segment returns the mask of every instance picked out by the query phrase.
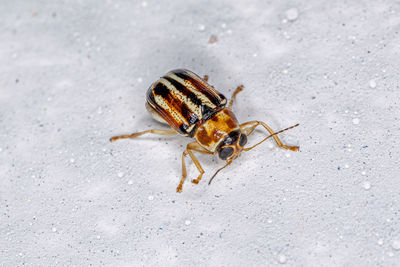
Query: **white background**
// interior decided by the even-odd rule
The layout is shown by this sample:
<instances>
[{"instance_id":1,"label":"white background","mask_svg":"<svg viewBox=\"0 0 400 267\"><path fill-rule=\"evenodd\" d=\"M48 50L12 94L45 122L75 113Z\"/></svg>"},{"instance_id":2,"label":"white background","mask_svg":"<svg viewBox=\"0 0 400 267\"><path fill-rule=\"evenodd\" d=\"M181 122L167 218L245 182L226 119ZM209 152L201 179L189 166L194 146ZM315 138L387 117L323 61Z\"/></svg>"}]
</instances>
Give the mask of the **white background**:
<instances>
[{"instance_id":1,"label":"white background","mask_svg":"<svg viewBox=\"0 0 400 267\"><path fill-rule=\"evenodd\" d=\"M287 266L400 266L399 96L400 5L394 1L243 1L94 1L12 1L0 0L0 266L267 266L283 264ZM146 89L162 75L174 68L188 68L201 76L208 74L212 85L229 98L237 84L245 84L245 89L238 97L233 109L240 122L262 120L278 130L300 122L298 127L281 135L282 141L302 147L297 153L278 150L273 142L267 142L238 159L208 186L209 177L224 163L214 157L198 156L206 172L199 186L186 182L181 195L175 192L181 173L181 155L189 138L149 136L112 143L107 140L114 135L162 127L144 109ZM249 138L254 143L267 134L261 130ZM199 174L189 159L189 177L194 178ZM217 36L217 43L209 44L210 35Z\"/></svg>"}]
</instances>

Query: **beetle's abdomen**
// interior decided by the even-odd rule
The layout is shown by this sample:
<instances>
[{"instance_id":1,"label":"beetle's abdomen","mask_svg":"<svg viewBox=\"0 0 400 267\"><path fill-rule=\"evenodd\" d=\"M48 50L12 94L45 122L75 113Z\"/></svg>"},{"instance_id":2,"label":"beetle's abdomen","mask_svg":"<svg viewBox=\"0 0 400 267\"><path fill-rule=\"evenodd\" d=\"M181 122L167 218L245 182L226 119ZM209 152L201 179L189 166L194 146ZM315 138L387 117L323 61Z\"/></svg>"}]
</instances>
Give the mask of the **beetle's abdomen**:
<instances>
[{"instance_id":1,"label":"beetle's abdomen","mask_svg":"<svg viewBox=\"0 0 400 267\"><path fill-rule=\"evenodd\" d=\"M226 105L226 98L206 82L194 73L187 70L173 70L162 77L149 88L147 92L147 104L158 114L174 129L180 134L186 136L193 137L198 125L209 119L217 112Z\"/></svg>"}]
</instances>

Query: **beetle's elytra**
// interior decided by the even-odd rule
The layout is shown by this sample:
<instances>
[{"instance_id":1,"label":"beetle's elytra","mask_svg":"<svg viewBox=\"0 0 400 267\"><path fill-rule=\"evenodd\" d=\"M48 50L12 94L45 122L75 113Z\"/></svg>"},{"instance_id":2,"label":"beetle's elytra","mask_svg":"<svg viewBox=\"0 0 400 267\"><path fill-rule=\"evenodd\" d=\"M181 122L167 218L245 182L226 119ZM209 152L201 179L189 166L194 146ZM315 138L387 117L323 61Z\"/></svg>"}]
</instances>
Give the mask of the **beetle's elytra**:
<instances>
[{"instance_id":1,"label":"beetle's elytra","mask_svg":"<svg viewBox=\"0 0 400 267\"><path fill-rule=\"evenodd\" d=\"M247 151L262 143L268 138L273 137L278 146L282 148L297 151L299 147L284 145L276 134L297 126L298 124L275 133L268 125L260 121L252 121L240 124L231 109L236 96L243 88L243 86L237 87L228 105L225 96L208 84L208 77L201 78L191 71L180 69L171 71L154 83L147 91L146 107L154 119L170 125L172 129L166 130L149 130L126 135L112 137L110 141L126 138L134 138L147 133L151 133L163 135L173 135L178 134L196 139L188 145L182 156L182 178L176 190L180 193L187 175L185 161L185 157L188 153L200 173L192 182L196 184L201 180L204 171L193 152L208 154L218 153L219 157L226 161L226 165L218 170L212 178L241 154L242 150ZM244 148L247 142L247 138L258 125L261 125L271 134L263 140L250 148Z\"/></svg>"}]
</instances>

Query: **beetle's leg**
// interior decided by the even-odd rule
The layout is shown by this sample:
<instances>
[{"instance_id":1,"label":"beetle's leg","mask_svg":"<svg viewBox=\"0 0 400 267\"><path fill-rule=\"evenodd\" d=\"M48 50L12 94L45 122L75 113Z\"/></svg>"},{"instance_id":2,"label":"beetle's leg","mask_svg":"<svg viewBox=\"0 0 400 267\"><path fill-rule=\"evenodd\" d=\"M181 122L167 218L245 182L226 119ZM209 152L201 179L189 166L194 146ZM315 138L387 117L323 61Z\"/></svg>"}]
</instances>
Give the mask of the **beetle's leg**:
<instances>
[{"instance_id":1,"label":"beetle's leg","mask_svg":"<svg viewBox=\"0 0 400 267\"><path fill-rule=\"evenodd\" d=\"M201 165L193 153L193 151L194 151L206 154L213 154L203 148L196 142L193 142L188 144L186 149L182 154L182 177L180 182L177 188L177 192L181 192L183 184L187 176L186 166L185 161L185 157L188 153L200 173L197 179L191 181L196 184L201 180L203 173L204 175L204 171Z\"/></svg>"},{"instance_id":2,"label":"beetle's leg","mask_svg":"<svg viewBox=\"0 0 400 267\"><path fill-rule=\"evenodd\" d=\"M115 136L111 138L110 137L110 142L113 142L119 139L134 138L142 135L148 133L163 135L174 135L178 133L174 130L162 130L152 129L150 130L143 131L141 132L133 133L129 135L125 135Z\"/></svg>"},{"instance_id":3,"label":"beetle's leg","mask_svg":"<svg viewBox=\"0 0 400 267\"><path fill-rule=\"evenodd\" d=\"M206 150L202 147L196 142L193 142L188 144L188 151L189 155L196 166L200 174L197 178L197 179L192 180L193 183L198 184L201 179L203 174L204 174L204 170L195 156L192 151L194 151L205 154L214 154Z\"/></svg>"},{"instance_id":4,"label":"beetle's leg","mask_svg":"<svg viewBox=\"0 0 400 267\"><path fill-rule=\"evenodd\" d=\"M271 135L275 133L274 132L268 125L263 122L259 121L249 121L251 122L247 122L240 125L241 132L248 136L252 133L257 126L261 124ZM277 135L273 135L272 137L273 137L278 146L289 150L296 151L300 148L297 146L290 146L283 144Z\"/></svg>"},{"instance_id":5,"label":"beetle's leg","mask_svg":"<svg viewBox=\"0 0 400 267\"><path fill-rule=\"evenodd\" d=\"M208 82L209 78L209 76L208 75L204 75L203 80L207 82Z\"/></svg>"},{"instance_id":6,"label":"beetle's leg","mask_svg":"<svg viewBox=\"0 0 400 267\"><path fill-rule=\"evenodd\" d=\"M234 92L228 105L228 107L230 110L232 106L234 101L235 101L237 94L243 90L244 88L244 86L243 85L239 85Z\"/></svg>"}]
</instances>

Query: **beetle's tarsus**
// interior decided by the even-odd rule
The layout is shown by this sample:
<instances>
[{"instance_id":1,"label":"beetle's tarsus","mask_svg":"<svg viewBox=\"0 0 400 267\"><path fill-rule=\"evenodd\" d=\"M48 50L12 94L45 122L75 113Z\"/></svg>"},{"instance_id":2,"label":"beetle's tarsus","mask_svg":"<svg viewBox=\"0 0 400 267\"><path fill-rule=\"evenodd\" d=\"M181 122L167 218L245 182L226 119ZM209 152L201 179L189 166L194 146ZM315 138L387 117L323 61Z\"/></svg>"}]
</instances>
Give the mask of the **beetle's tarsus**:
<instances>
[{"instance_id":1,"label":"beetle's tarsus","mask_svg":"<svg viewBox=\"0 0 400 267\"><path fill-rule=\"evenodd\" d=\"M293 146L283 145L282 148L296 152L299 150L299 146Z\"/></svg>"},{"instance_id":2,"label":"beetle's tarsus","mask_svg":"<svg viewBox=\"0 0 400 267\"><path fill-rule=\"evenodd\" d=\"M176 189L177 194L178 193L181 193L182 191L182 185L179 185Z\"/></svg>"}]
</instances>

